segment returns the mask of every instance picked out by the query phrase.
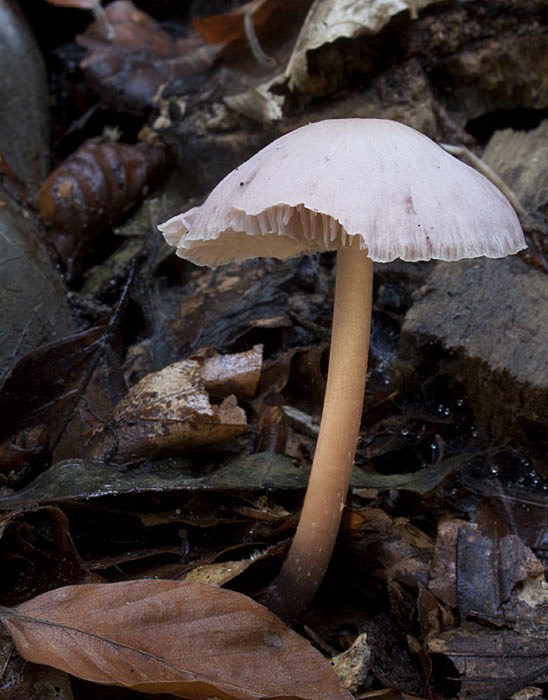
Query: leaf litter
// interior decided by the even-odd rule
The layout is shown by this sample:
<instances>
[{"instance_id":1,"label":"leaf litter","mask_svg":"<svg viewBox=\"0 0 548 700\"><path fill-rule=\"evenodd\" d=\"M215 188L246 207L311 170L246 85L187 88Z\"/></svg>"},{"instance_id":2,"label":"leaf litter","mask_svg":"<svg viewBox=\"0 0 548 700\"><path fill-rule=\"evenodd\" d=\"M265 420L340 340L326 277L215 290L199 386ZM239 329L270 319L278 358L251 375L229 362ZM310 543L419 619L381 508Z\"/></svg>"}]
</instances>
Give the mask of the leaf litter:
<instances>
[{"instance_id":1,"label":"leaf litter","mask_svg":"<svg viewBox=\"0 0 548 700\"><path fill-rule=\"evenodd\" d=\"M147 205L136 219L138 253L113 274L107 263L82 254L83 288L72 287L72 300L88 330L26 356L3 388L3 423L0 556L10 574L23 571L24 581L1 596L7 606L52 587L57 589L22 606L45 605L54 621L59 585L84 581L120 581L119 587L167 585L150 577L201 578L256 596L280 565L293 530L314 447L328 351L333 275L330 255L282 264L269 260L207 272L170 260L154 236L155 210ZM365 674L351 687L357 698L504 698L528 686L547 685L546 588L544 573L548 559L547 508L540 476L546 473L546 435L540 423L519 422L501 443L494 443L473 424L462 388L436 374L445 361L434 353L410 360L398 351L399 330L414 293L424 293L421 265L411 272L395 267L378 275L367 405L352 491L332 567L300 630L329 657L366 637L357 657ZM328 36L309 20L289 76L272 78L288 61L272 27L281 18L303 17L287 3L251 2L213 18L209 24L220 45L207 45L191 26L158 22L126 1L108 4L109 25L99 22L80 34L89 54L79 61L87 79L71 84L70 104L77 104L86 80L111 110L106 115L134 136L134 124L152 109L159 110L142 134L162 133L179 162L178 207L205 195L209 186L277 129L275 121L289 116L281 128L291 128L297 113L320 118L328 111L406 119L441 138L471 142L464 130L453 122L428 76L451 69L437 63L440 47L467 45L471 31L480 49L490 52L466 6L408 9L372 2L365 11L383 24L382 37L374 37L362 16L351 27L330 21ZM169 436L162 447L174 456L150 460L160 436L146 424L161 425L164 407L137 383L181 361L193 363L190 395L213 407L234 393L247 422L246 432L227 441L189 444ZM64 147L104 117L98 104L71 125L55 125ZM257 36L279 65L260 66L250 50L243 15L254 18ZM385 71L382 41L401 42L404 31L414 56L401 56ZM225 107L241 89L249 91L245 124ZM128 625L136 634L155 609L155 596ZM161 91L166 100L154 107L154 92L174 67L182 73ZM123 315L101 336L123 285ZM325 1L314 9L336 19L342 3ZM104 592L103 613L126 606L113 594ZM75 620L81 622L85 586L78 586ZM209 687L210 697L231 697L232 689ZM90 435L101 445L92 461L88 450ZM288 673L299 681L301 670L295 657ZM114 461L116 437L120 438L122 463ZM279 653L277 637L268 637L270 653ZM97 659L99 665L110 662L111 648ZM364 74L372 87L355 90ZM229 47L221 39L231 31L235 40ZM95 697L111 697L105 689L94 688ZM223 604L236 592L220 590ZM245 642L235 632L235 643L221 655ZM22 679L25 699L33 682ZM321 93L332 84L343 94ZM202 620L205 638L215 629ZM283 697L296 697L294 684ZM319 92L323 105L308 97Z\"/></svg>"}]
</instances>

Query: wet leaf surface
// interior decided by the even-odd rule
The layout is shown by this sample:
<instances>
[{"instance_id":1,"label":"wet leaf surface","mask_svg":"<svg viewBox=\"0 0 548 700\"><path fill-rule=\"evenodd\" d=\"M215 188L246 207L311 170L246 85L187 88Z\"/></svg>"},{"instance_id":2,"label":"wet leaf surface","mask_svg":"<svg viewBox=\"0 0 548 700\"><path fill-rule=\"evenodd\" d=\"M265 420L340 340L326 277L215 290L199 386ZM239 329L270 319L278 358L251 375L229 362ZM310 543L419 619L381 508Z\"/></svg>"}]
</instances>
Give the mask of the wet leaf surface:
<instances>
[{"instance_id":1,"label":"wet leaf surface","mask_svg":"<svg viewBox=\"0 0 548 700\"><path fill-rule=\"evenodd\" d=\"M0 395L0 409L7 418L0 429L0 436L5 442L23 430L43 426L43 447L46 452L51 452L59 440L89 381L100 358L107 352L105 328L94 328L58 341L44 345L38 350L23 357L4 381Z\"/></svg>"},{"instance_id":2,"label":"wet leaf surface","mask_svg":"<svg viewBox=\"0 0 548 700\"><path fill-rule=\"evenodd\" d=\"M2 106L0 114L0 155L7 163L15 175L31 189L37 187L47 173L49 165L48 147L49 137L49 97L45 63L37 43L21 9L18 4L7 0L0 2L0 64L3 68L0 72L0 99Z\"/></svg>"},{"instance_id":3,"label":"wet leaf surface","mask_svg":"<svg viewBox=\"0 0 548 700\"><path fill-rule=\"evenodd\" d=\"M59 274L50 258L47 248L41 241L39 227L32 217L25 214L24 208L18 205L5 193L0 191L0 239L2 243L0 255L0 283L2 290L0 297L0 312L2 319L2 333L0 337L0 382L4 380L9 372L23 356L49 342L74 332L74 324L65 296L65 290ZM11 414L3 411L4 416Z\"/></svg>"},{"instance_id":4,"label":"wet leaf surface","mask_svg":"<svg viewBox=\"0 0 548 700\"><path fill-rule=\"evenodd\" d=\"M249 700L253 698L292 698L306 700L319 700L327 697L343 700L352 696L341 687L329 663L306 641L288 628L266 609L240 594L199 583L180 583L156 580L66 587L38 597L13 609L3 608L0 613L3 625L11 634L19 651L27 660L52 666L95 682L126 686L146 692L166 692L192 700L203 700L214 695L224 699Z\"/></svg>"},{"instance_id":5,"label":"wet leaf surface","mask_svg":"<svg viewBox=\"0 0 548 700\"><path fill-rule=\"evenodd\" d=\"M177 490L242 490L303 489L307 483L308 471L296 465L288 457L267 453L259 453L248 456L244 455L230 460L219 468L200 475L189 458L174 458L153 464L149 463L129 469L108 464L88 462L81 460L69 460L56 464L15 495L0 498L0 507L10 509L21 505L70 499L93 498L108 495L120 495L125 493L162 492Z\"/></svg>"}]
</instances>

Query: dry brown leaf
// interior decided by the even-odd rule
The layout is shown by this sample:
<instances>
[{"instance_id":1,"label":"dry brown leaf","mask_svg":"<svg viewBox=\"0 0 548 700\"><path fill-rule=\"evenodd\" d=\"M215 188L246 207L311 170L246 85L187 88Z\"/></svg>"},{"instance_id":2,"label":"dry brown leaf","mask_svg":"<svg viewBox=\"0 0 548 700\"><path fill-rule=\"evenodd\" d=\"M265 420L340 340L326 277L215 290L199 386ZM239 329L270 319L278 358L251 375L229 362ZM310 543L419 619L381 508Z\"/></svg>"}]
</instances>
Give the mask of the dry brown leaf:
<instances>
[{"instance_id":1,"label":"dry brown leaf","mask_svg":"<svg viewBox=\"0 0 548 700\"><path fill-rule=\"evenodd\" d=\"M204 358L201 362L201 371L206 389L210 395L217 397L224 397L230 394L235 394L238 398L249 399L255 395L261 374L263 345L255 345L252 349L239 353L222 355L216 354Z\"/></svg>"},{"instance_id":2,"label":"dry brown leaf","mask_svg":"<svg viewBox=\"0 0 548 700\"><path fill-rule=\"evenodd\" d=\"M4 700L74 700L70 685L70 679L68 675L57 670L41 666L29 664L16 653L11 638L0 628L0 659L1 681L0 697Z\"/></svg>"},{"instance_id":3,"label":"dry brown leaf","mask_svg":"<svg viewBox=\"0 0 548 700\"><path fill-rule=\"evenodd\" d=\"M185 360L168 366L159 371L147 375L129 390L125 398L115 406L112 426L116 433L115 457L126 460L138 458L166 456L206 445L218 443L246 432L248 428L245 412L239 407L234 396L229 396L218 406L212 405L205 390L198 361ZM112 449L112 433L106 429L94 441L94 454L99 455L106 449Z\"/></svg>"},{"instance_id":4,"label":"dry brown leaf","mask_svg":"<svg viewBox=\"0 0 548 700\"><path fill-rule=\"evenodd\" d=\"M230 581L243 572L252 564L252 559L245 559L237 561L226 561L200 565L191 570L183 579L187 582L195 582L206 583L209 585L221 586Z\"/></svg>"},{"instance_id":5,"label":"dry brown leaf","mask_svg":"<svg viewBox=\"0 0 548 700\"><path fill-rule=\"evenodd\" d=\"M288 628L270 611L241 594L204 584L154 580L142 580L110 584L94 584L61 588L42 595L15 608L0 610L3 625L12 637L21 655L29 661L55 667L96 683L123 686L150 693L167 693L190 700L203 700L214 697L224 700L254 700L261 698L316 700L351 700L352 696L342 688L329 662L305 640Z\"/></svg>"},{"instance_id":6,"label":"dry brown leaf","mask_svg":"<svg viewBox=\"0 0 548 700\"><path fill-rule=\"evenodd\" d=\"M141 200L146 192L163 180L167 168L165 150L142 143L132 145L98 139L90 139L83 144L49 175L40 188L37 200L40 216L49 228L55 248L64 265L71 271L79 266L110 226L120 221L128 210Z\"/></svg>"}]
</instances>

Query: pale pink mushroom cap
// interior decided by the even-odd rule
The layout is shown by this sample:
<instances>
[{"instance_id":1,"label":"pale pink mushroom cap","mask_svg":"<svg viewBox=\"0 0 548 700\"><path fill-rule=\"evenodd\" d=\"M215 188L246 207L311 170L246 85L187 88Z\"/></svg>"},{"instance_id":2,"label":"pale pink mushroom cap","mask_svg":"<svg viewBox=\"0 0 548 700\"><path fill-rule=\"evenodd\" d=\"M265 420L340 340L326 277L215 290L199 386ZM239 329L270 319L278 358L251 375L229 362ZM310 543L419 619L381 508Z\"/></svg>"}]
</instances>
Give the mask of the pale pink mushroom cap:
<instances>
[{"instance_id":1,"label":"pale pink mushroom cap","mask_svg":"<svg viewBox=\"0 0 548 700\"><path fill-rule=\"evenodd\" d=\"M262 256L284 259L301 254L337 249L338 243L358 245L375 261L386 262L399 258L409 261L436 259L451 260L481 256L496 258L517 252L526 246L517 215L502 193L485 177L447 153L424 135L400 123L388 120L355 118L322 121L304 126L277 139L233 171L219 183L202 205L172 218L160 226L167 241L178 248L176 254L197 264L213 266L231 261Z\"/></svg>"}]
</instances>

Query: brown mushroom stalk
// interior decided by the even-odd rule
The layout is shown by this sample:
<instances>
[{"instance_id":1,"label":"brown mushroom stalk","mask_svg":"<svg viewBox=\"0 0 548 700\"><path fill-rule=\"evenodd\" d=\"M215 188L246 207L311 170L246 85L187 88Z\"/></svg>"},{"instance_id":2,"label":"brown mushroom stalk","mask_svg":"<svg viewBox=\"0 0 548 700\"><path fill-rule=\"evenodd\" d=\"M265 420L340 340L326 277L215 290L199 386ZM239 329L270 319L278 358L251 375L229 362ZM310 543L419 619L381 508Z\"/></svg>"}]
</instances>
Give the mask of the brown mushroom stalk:
<instances>
[{"instance_id":1,"label":"brown mushroom stalk","mask_svg":"<svg viewBox=\"0 0 548 700\"><path fill-rule=\"evenodd\" d=\"M285 619L291 619L298 615L310 601L321 582L330 561L337 537L349 486L362 415L368 358L372 300L373 264L365 249L360 251L356 241L354 245L339 245L337 256L336 286L328 374L320 429L308 486L297 530L287 557L279 574L268 592L267 605Z\"/></svg>"}]
</instances>

